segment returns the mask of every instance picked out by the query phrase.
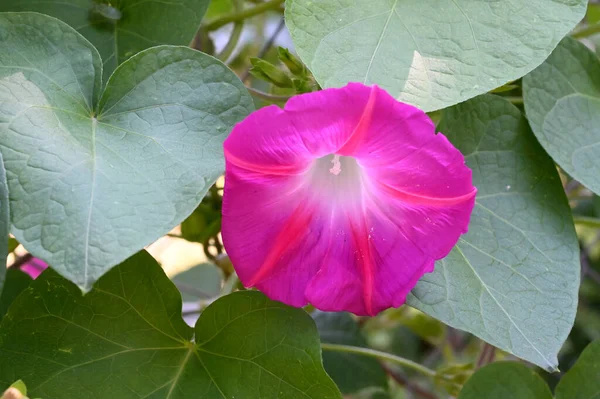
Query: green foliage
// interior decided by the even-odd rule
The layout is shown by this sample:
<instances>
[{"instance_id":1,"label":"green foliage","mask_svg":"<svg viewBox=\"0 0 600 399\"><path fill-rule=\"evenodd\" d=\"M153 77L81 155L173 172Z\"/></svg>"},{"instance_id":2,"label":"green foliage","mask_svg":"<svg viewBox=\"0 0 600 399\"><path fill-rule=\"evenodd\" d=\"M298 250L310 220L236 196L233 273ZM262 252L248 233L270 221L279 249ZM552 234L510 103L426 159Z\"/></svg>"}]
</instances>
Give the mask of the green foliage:
<instances>
[{"instance_id":1,"label":"green foliage","mask_svg":"<svg viewBox=\"0 0 600 399\"><path fill-rule=\"evenodd\" d=\"M30 394L49 399L78 397L84 391L97 398L178 398L199 397L288 398L341 399L339 392L322 367L317 329L309 316L304 312L269 300L259 292L238 292L219 299L203 312L194 329L187 326L181 316L181 296L160 267L147 253L141 252L109 272L98 281L87 295L83 296L77 287L49 269L19 296L0 325L0 390L6 387L18 377L26 381Z\"/></svg>"},{"instance_id":2,"label":"green foliage","mask_svg":"<svg viewBox=\"0 0 600 399\"><path fill-rule=\"evenodd\" d=\"M497 347L551 371L557 368L557 355L573 324L576 310L580 270L578 244L561 182L552 162L537 143L520 111L503 98L487 94L446 110L439 128L465 156L467 164L473 171L474 184L479 190L468 233L462 237L450 255L438 263L434 272L423 277L408 299L408 303L450 325L470 332Z\"/></svg>"},{"instance_id":3,"label":"green foliage","mask_svg":"<svg viewBox=\"0 0 600 399\"><path fill-rule=\"evenodd\" d=\"M304 398L397 399L457 397L461 399L552 399L549 386L556 386L555 399L599 399L600 342L588 343L600 337L600 196L600 141L600 62L592 50L600 51L600 7L590 1L584 21L576 27L586 8L586 0L286 0L286 22L299 57L278 44L284 0L0 0L0 27L0 394L13 383L9 398L31 395L45 399L80 398ZM271 301L259 292L244 290L220 241L222 193L214 183L224 170L222 143L233 127L254 109L245 83L257 98L283 106L290 95L345 85L349 80L380 85L398 99L424 109L465 157L479 192L468 232L432 273L423 277L407 300L414 308L391 309L372 319L342 313L306 312ZM182 238L201 244L209 261L169 278L144 248L180 224ZM33 255L54 266L34 281L18 267ZM567 369L563 379L518 362L486 363L511 357L474 337L552 372ZM186 321L200 316L194 328L187 325L182 314L182 298L199 306L185 311ZM228 65L184 45L214 53L228 43L218 56L233 59ZM12 251L17 265L6 270L5 261ZM211 18L195 36L204 13ZM151 248L158 251L173 238L166 238ZM23 257L19 242L30 254Z\"/></svg>"},{"instance_id":4,"label":"green foliage","mask_svg":"<svg viewBox=\"0 0 600 399\"><path fill-rule=\"evenodd\" d=\"M250 70L249 70L252 75L256 77L272 84L278 87L287 88L294 87L291 78L283 71L278 68L274 65L264 60L257 58L252 58L250 59L252 66Z\"/></svg>"},{"instance_id":5,"label":"green foliage","mask_svg":"<svg viewBox=\"0 0 600 399\"><path fill-rule=\"evenodd\" d=\"M563 36L573 29L585 14L587 0L543 0L489 1L455 0L442 2L435 0L372 0L367 3L362 0L350 0L342 2L338 0L286 0L286 21L298 53L311 70L322 87L338 87L352 81L378 84L400 100L414 105L426 111L444 108L486 92L524 75L543 62Z\"/></svg>"},{"instance_id":6,"label":"green foliage","mask_svg":"<svg viewBox=\"0 0 600 399\"><path fill-rule=\"evenodd\" d=\"M223 278L223 274L221 270L211 263L202 263L191 268L183 272L174 275L171 279L181 293L184 302L198 301L200 299L208 299L217 297L221 290L221 286Z\"/></svg>"},{"instance_id":7,"label":"green foliage","mask_svg":"<svg viewBox=\"0 0 600 399\"><path fill-rule=\"evenodd\" d=\"M597 399L600 394L600 379L597 377L600 376L600 339L589 345L582 353L579 359L576 363L562 379L556 388L555 395L555 399Z\"/></svg>"},{"instance_id":8,"label":"green foliage","mask_svg":"<svg viewBox=\"0 0 600 399\"><path fill-rule=\"evenodd\" d=\"M513 362L497 362L499 363L490 364L476 372L473 376L466 384L457 399L552 399L552 394L543 379L532 370L522 364Z\"/></svg>"},{"instance_id":9,"label":"green foliage","mask_svg":"<svg viewBox=\"0 0 600 399\"><path fill-rule=\"evenodd\" d=\"M325 351L323 355L323 362L326 370L344 394L355 393L370 387L378 387L387 390L387 381L386 374L380 364L375 359L348 353ZM311 315L316 323L322 343L349 345L359 347L367 347L367 343L358 326L350 314L341 312L334 313L322 312L316 312Z\"/></svg>"},{"instance_id":10,"label":"green foliage","mask_svg":"<svg viewBox=\"0 0 600 399\"><path fill-rule=\"evenodd\" d=\"M0 0L0 11L32 11L49 15L62 20L74 28L95 46L102 58L104 71L103 81L107 81L118 65L137 53L150 47L164 44L175 45L187 45L193 38L207 9L210 0L145 1L135 0L44 0Z\"/></svg>"},{"instance_id":11,"label":"green foliage","mask_svg":"<svg viewBox=\"0 0 600 399\"><path fill-rule=\"evenodd\" d=\"M523 79L525 107L531 127L544 148L565 171L593 191L600 195L600 174L598 170L600 155L600 61L595 54L574 39L566 38L561 43L543 64Z\"/></svg>"},{"instance_id":12,"label":"green foliage","mask_svg":"<svg viewBox=\"0 0 600 399\"><path fill-rule=\"evenodd\" d=\"M12 125L3 134L0 147L10 174L9 181L13 234L30 252L46 261L85 290L108 269L171 230L193 211L223 170L222 142L234 124L244 118L252 109L251 100L237 77L216 59L185 47L160 46L139 53L120 66L102 92L101 87L101 60L95 49L80 35L64 23L49 17L31 13L5 14L0 17L0 27L5 34L0 39L0 62L13 66L2 70L0 80L10 93L0 107L0 115ZM52 137L52 145L47 145L47 137ZM219 91L218 99L210 94Z\"/></svg>"},{"instance_id":13,"label":"green foliage","mask_svg":"<svg viewBox=\"0 0 600 399\"><path fill-rule=\"evenodd\" d=\"M6 275L6 258L11 251L9 251L9 240L10 222L9 205L8 188L6 178L6 174L1 153L0 154L0 295L2 294L4 282ZM2 314L0 312L0 320Z\"/></svg>"},{"instance_id":14,"label":"green foliage","mask_svg":"<svg viewBox=\"0 0 600 399\"><path fill-rule=\"evenodd\" d=\"M5 285L0 291L0 322L10 306L19 294L31 284L32 280L30 276L24 272L16 268L9 268L6 272Z\"/></svg>"}]
</instances>

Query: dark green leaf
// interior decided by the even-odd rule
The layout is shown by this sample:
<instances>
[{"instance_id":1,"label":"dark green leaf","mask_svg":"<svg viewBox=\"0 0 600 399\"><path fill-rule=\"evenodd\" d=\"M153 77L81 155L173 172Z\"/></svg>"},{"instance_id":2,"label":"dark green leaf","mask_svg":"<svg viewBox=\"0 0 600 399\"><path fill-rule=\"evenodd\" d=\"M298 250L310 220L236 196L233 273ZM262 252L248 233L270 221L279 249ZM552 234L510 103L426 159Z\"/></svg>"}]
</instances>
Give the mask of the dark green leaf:
<instances>
[{"instance_id":1,"label":"dark green leaf","mask_svg":"<svg viewBox=\"0 0 600 399\"><path fill-rule=\"evenodd\" d=\"M576 363L563 377L556 388L555 395L555 399L596 399L600 398L600 364L600 340L597 340L587 346L580 356Z\"/></svg>"},{"instance_id":2,"label":"dark green leaf","mask_svg":"<svg viewBox=\"0 0 600 399\"><path fill-rule=\"evenodd\" d=\"M20 293L28 287L31 283L34 280L26 273L17 268L9 268L6 273L6 277L4 289L0 291L0 322L10 306Z\"/></svg>"},{"instance_id":3,"label":"dark green leaf","mask_svg":"<svg viewBox=\"0 0 600 399\"><path fill-rule=\"evenodd\" d=\"M252 100L238 78L218 60L186 47L159 46L142 52L122 64L111 78L104 92L100 91L101 60L95 49L73 29L54 18L32 13L7 13L0 16L0 62L5 66L0 72L0 81L5 88L0 109L0 146L8 171L13 233L29 252L52 265L60 273L86 290L108 269L168 232L194 210L223 169L222 143L233 125L245 117L252 108Z\"/></svg>"},{"instance_id":4,"label":"dark green leaf","mask_svg":"<svg viewBox=\"0 0 600 399\"><path fill-rule=\"evenodd\" d=\"M523 79L523 91L525 108L529 122L540 143L550 155L566 172L596 193L600 195L600 118L600 61L595 54L574 39L565 38L548 59L538 68Z\"/></svg>"},{"instance_id":5,"label":"dark green leaf","mask_svg":"<svg viewBox=\"0 0 600 399\"><path fill-rule=\"evenodd\" d=\"M196 301L199 299L205 299L217 297L220 293L223 277L222 271L214 265L210 263L204 263L195 266L187 270L172 277L171 279L180 291L184 302Z\"/></svg>"},{"instance_id":6,"label":"dark green leaf","mask_svg":"<svg viewBox=\"0 0 600 399\"><path fill-rule=\"evenodd\" d=\"M379 387L387 390L387 379L385 371L375 359L341 352L325 351L323 355L323 362L326 370L344 394L355 393L369 387ZM347 345L362 347L367 347L367 343L354 319L347 313L340 312L336 313L329 313L317 311L312 316L316 323L322 342L327 343Z\"/></svg>"},{"instance_id":7,"label":"dark green leaf","mask_svg":"<svg viewBox=\"0 0 600 399\"><path fill-rule=\"evenodd\" d=\"M518 109L507 101L495 95L485 95L451 108L445 112L439 128L465 156L467 164L473 171L473 180L478 193L468 232L445 259L437 263L435 272L423 277L408 299L408 303L451 326L468 331L497 347L549 370L556 370L558 352L568 335L573 324L576 311L580 271L578 243L566 197L554 164L539 145Z\"/></svg>"},{"instance_id":8,"label":"dark green leaf","mask_svg":"<svg viewBox=\"0 0 600 399\"><path fill-rule=\"evenodd\" d=\"M135 54L152 46L167 44L174 45L186 45L191 42L211 0L142 1L138 0L119 0L115 1L103 0L17 0L0 0L0 11L33 11L52 16L62 20L77 30L96 47L102 56L104 68L103 80L105 83L117 66Z\"/></svg>"},{"instance_id":9,"label":"dark green leaf","mask_svg":"<svg viewBox=\"0 0 600 399\"><path fill-rule=\"evenodd\" d=\"M498 0L490 1L456 0L447 1L431 0L286 0L286 21L298 53L322 87L339 87L353 81L378 84L400 100L414 105L426 111L444 108L488 91L524 75L544 61L562 37L575 27L585 14L587 0Z\"/></svg>"},{"instance_id":10,"label":"dark green leaf","mask_svg":"<svg viewBox=\"0 0 600 399\"><path fill-rule=\"evenodd\" d=\"M497 362L489 365L479 370L469 379L460 393L457 399L552 399L552 395L549 388L542 378L533 371L522 364L514 362Z\"/></svg>"},{"instance_id":11,"label":"dark green leaf","mask_svg":"<svg viewBox=\"0 0 600 399\"><path fill-rule=\"evenodd\" d=\"M194 329L187 326L181 316L182 297L157 263L145 252L141 252L109 272L98 281L87 295L83 296L78 288L51 270L46 271L17 298L0 325L0 390L19 378L26 381L30 395L48 399L79 398L84 391L86 396L98 399L229 398L259 399L282 397L288 398L341 399L341 395L322 367L318 334L314 323L304 311L271 301L257 291L237 292L213 302L202 314Z\"/></svg>"}]
</instances>

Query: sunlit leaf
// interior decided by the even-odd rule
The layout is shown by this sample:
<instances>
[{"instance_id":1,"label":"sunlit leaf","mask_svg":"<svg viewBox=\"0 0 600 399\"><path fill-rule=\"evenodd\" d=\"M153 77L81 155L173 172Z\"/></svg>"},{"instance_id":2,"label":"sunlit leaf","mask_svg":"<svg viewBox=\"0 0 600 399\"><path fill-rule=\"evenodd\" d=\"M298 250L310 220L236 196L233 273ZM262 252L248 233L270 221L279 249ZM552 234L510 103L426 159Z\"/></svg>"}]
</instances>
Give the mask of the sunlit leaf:
<instances>
[{"instance_id":1,"label":"sunlit leaf","mask_svg":"<svg viewBox=\"0 0 600 399\"><path fill-rule=\"evenodd\" d=\"M235 74L216 59L186 47L160 46L144 51L122 64L111 78L105 90L101 92L101 60L96 50L72 28L54 18L32 13L4 13L0 18L0 61L4 66L0 72L0 148L7 171L11 208L12 233L29 252L50 264L60 273L86 290L108 269L168 232L192 212L224 169L222 143L233 125L245 117L252 108L252 100Z\"/></svg>"},{"instance_id":2,"label":"sunlit leaf","mask_svg":"<svg viewBox=\"0 0 600 399\"><path fill-rule=\"evenodd\" d=\"M338 87L353 81L378 84L400 100L414 105L426 111L444 108L481 94L523 76L544 61L562 37L575 27L585 14L587 0L497 0L493 1L467 0L286 0L286 21L298 53L311 70L322 87Z\"/></svg>"}]
</instances>

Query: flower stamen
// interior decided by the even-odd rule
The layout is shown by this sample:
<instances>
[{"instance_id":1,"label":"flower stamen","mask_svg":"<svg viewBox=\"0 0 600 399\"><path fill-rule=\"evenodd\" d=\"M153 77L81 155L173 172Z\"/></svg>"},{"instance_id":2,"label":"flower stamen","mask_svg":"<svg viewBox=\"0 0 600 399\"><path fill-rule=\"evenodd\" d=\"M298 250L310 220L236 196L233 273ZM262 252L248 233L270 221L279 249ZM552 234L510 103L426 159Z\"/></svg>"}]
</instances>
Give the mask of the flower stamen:
<instances>
[{"instance_id":1,"label":"flower stamen","mask_svg":"<svg viewBox=\"0 0 600 399\"><path fill-rule=\"evenodd\" d=\"M331 162L333 165L333 167L329 169L329 172L336 176L340 174L341 173L341 169L340 156L336 154L335 154Z\"/></svg>"}]
</instances>

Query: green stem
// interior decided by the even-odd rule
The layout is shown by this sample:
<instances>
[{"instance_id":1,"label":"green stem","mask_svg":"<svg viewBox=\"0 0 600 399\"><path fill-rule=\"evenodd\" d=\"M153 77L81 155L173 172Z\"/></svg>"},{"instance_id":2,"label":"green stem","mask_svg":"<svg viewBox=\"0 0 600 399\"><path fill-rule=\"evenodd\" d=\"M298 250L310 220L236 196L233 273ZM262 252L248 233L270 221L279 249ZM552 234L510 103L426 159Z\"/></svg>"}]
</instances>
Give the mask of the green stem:
<instances>
[{"instance_id":1,"label":"green stem","mask_svg":"<svg viewBox=\"0 0 600 399\"><path fill-rule=\"evenodd\" d=\"M229 23L241 21L246 19L263 13L270 10L277 10L283 4L285 0L270 0L247 9L242 10L215 20L207 24L205 28L207 31L211 31L216 30Z\"/></svg>"},{"instance_id":2,"label":"green stem","mask_svg":"<svg viewBox=\"0 0 600 399\"><path fill-rule=\"evenodd\" d=\"M600 219L591 217L577 216L573 218L576 225L577 224L595 228L600 228Z\"/></svg>"},{"instance_id":3,"label":"green stem","mask_svg":"<svg viewBox=\"0 0 600 399\"><path fill-rule=\"evenodd\" d=\"M424 366L412 361L395 355L371 349L359 347L326 343L322 343L321 348L326 351L333 351L342 352L365 356L376 358L380 360L391 362L402 366L410 368L430 377L436 377L436 372Z\"/></svg>"},{"instance_id":4,"label":"green stem","mask_svg":"<svg viewBox=\"0 0 600 399\"><path fill-rule=\"evenodd\" d=\"M244 24L244 19L235 21L233 30L229 39L226 45L220 53L218 57L221 61L226 62L230 57L233 52L237 46L243 30ZM235 0L234 5L236 13L243 11L243 0Z\"/></svg>"},{"instance_id":5,"label":"green stem","mask_svg":"<svg viewBox=\"0 0 600 399\"><path fill-rule=\"evenodd\" d=\"M261 99L273 102L286 102L291 97L287 96L282 96L269 94L253 88L251 87L246 87L250 94Z\"/></svg>"},{"instance_id":6,"label":"green stem","mask_svg":"<svg viewBox=\"0 0 600 399\"><path fill-rule=\"evenodd\" d=\"M503 97L506 99L512 103L512 104L517 105L521 105L525 102L524 101L522 97Z\"/></svg>"},{"instance_id":7,"label":"green stem","mask_svg":"<svg viewBox=\"0 0 600 399\"><path fill-rule=\"evenodd\" d=\"M600 33L600 22L597 23L592 25L590 25L577 31L573 33L572 34L571 36L575 38L584 38L596 34Z\"/></svg>"}]
</instances>

